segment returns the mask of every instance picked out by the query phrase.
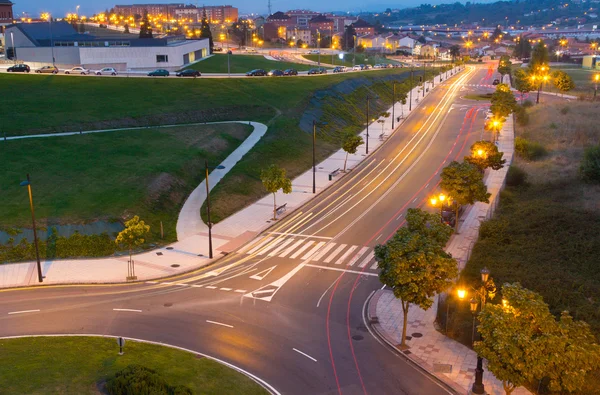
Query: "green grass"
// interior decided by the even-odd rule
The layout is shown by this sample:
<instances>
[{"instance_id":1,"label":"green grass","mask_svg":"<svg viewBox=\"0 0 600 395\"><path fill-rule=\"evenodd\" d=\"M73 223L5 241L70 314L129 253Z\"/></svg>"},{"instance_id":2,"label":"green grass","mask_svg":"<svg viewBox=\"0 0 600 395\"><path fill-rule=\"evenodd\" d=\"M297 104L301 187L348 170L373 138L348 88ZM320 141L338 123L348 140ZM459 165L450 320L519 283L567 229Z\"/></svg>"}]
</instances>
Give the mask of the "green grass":
<instances>
[{"instance_id":1,"label":"green grass","mask_svg":"<svg viewBox=\"0 0 600 395\"><path fill-rule=\"evenodd\" d=\"M374 55L356 54L356 60L353 64L353 54L345 54L344 59L341 59L336 55L333 56L333 64L332 61L332 55L322 54L320 56L321 63L331 64L336 65L351 67L355 64L368 64L373 65L381 63L399 63L388 59L379 55ZM314 62L318 62L319 55L303 55L303 57Z\"/></svg>"},{"instance_id":2,"label":"green grass","mask_svg":"<svg viewBox=\"0 0 600 395\"><path fill-rule=\"evenodd\" d=\"M245 73L254 69L264 69L268 71L274 69L278 69L283 70L291 68L301 71L308 70L314 66L298 63L268 60L263 55L230 55L230 67L231 73ZM207 59L186 67L201 71L203 73L228 73L227 55L217 54Z\"/></svg>"},{"instance_id":3,"label":"green grass","mask_svg":"<svg viewBox=\"0 0 600 395\"><path fill-rule=\"evenodd\" d=\"M251 133L252 126L237 124L220 124L170 128L135 130L72 136L0 141L3 163L11 163L0 174L3 203L0 207L1 223L17 226L31 226L26 194L18 183L27 173L31 175L39 227L59 223L83 223L98 219L121 219L128 215L138 215L150 225L154 236L149 241L160 242L160 220L164 223L165 241L176 241L175 226L180 208L189 194L203 179L203 167L205 158L214 164L220 163Z\"/></svg>"},{"instance_id":4,"label":"green grass","mask_svg":"<svg viewBox=\"0 0 600 395\"><path fill-rule=\"evenodd\" d=\"M267 394L266 390L247 377L208 358L199 358L193 354L167 347L130 341L126 342L123 356L119 356L116 340L112 338L86 337L34 337L36 338L0 339L0 382L2 386L0 392L8 394L76 394L80 395L101 393L105 381L113 377L115 373L132 364L138 364L157 371L171 385L182 385L189 388L196 394Z\"/></svg>"},{"instance_id":5,"label":"green grass","mask_svg":"<svg viewBox=\"0 0 600 395\"><path fill-rule=\"evenodd\" d=\"M490 93L486 94L468 94L464 96L465 99L483 101L490 101L491 99L492 94Z\"/></svg>"}]
</instances>

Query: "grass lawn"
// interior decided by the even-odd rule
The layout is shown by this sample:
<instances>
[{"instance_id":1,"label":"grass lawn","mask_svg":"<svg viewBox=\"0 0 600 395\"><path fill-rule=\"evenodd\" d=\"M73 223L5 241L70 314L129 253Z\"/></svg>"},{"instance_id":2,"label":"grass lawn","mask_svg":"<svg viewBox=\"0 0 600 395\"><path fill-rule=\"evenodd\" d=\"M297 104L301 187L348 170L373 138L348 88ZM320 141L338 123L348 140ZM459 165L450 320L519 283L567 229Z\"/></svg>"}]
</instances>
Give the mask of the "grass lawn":
<instances>
[{"instance_id":1,"label":"grass lawn","mask_svg":"<svg viewBox=\"0 0 600 395\"><path fill-rule=\"evenodd\" d=\"M291 68L301 71L308 70L313 66L298 63L268 60L263 55L230 55L230 65L231 73L245 73L254 69L264 69L268 71L274 69L285 70ZM227 59L227 55L217 54L216 55L187 67L206 73L228 73Z\"/></svg>"},{"instance_id":2,"label":"grass lawn","mask_svg":"<svg viewBox=\"0 0 600 395\"><path fill-rule=\"evenodd\" d=\"M344 59L341 59L336 55L333 56L333 64L332 61L332 56L329 54L321 54L320 59L322 63L332 64L336 65L351 67L353 66L353 54L345 54ZM356 54L356 60L354 64L368 64L373 65L381 63L398 63L398 62L385 58L379 55L374 55ZM304 55L302 56L308 60L317 62L319 58L319 55Z\"/></svg>"},{"instance_id":3,"label":"grass lawn","mask_svg":"<svg viewBox=\"0 0 600 395\"><path fill-rule=\"evenodd\" d=\"M492 93L488 93L486 94L468 94L464 96L462 96L466 99L482 101L490 101L491 99Z\"/></svg>"},{"instance_id":4,"label":"grass lawn","mask_svg":"<svg viewBox=\"0 0 600 395\"><path fill-rule=\"evenodd\" d=\"M127 341L124 348L124 355L119 356L116 340L112 338L86 337L34 337L36 338L0 339L0 382L2 386L0 392L8 394L95 394L102 393L104 383L119 371L132 364L138 364L157 371L171 386L182 385L192 390L194 394L267 394L268 392L249 378L227 367L207 358L199 358L193 354L167 347L131 341Z\"/></svg>"},{"instance_id":5,"label":"grass lawn","mask_svg":"<svg viewBox=\"0 0 600 395\"><path fill-rule=\"evenodd\" d=\"M565 94L577 96L581 95L592 96L594 92L594 84L592 80L594 74L598 73L597 71L584 69L579 65L563 65L565 66L551 67L551 71L562 70L571 76L575 84L575 89ZM559 93L561 92L553 86L552 81L550 81L543 86L543 91ZM520 65L514 65L512 69L520 68Z\"/></svg>"},{"instance_id":6,"label":"grass lawn","mask_svg":"<svg viewBox=\"0 0 600 395\"><path fill-rule=\"evenodd\" d=\"M98 219L119 219L126 215L138 215L150 225L154 236L150 241L159 241L161 219L164 225L166 241L176 241L175 227L179 210L189 194L203 179L204 158L214 165L221 162L251 133L252 127L240 124L220 124L183 127L135 130L60 137L0 141L3 163L10 163L0 174L3 203L0 207L1 224L30 227L30 218L26 193L18 184L27 173L31 174L38 224L45 227L57 223L81 223Z\"/></svg>"}]
</instances>

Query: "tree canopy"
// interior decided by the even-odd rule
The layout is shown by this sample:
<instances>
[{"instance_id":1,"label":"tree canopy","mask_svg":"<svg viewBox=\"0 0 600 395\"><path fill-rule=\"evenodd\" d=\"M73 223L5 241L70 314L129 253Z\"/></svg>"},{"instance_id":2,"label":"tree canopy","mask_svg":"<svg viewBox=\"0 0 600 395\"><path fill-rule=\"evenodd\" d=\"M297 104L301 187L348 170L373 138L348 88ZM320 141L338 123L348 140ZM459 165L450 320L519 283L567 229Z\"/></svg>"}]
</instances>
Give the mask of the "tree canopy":
<instances>
[{"instance_id":1,"label":"tree canopy","mask_svg":"<svg viewBox=\"0 0 600 395\"><path fill-rule=\"evenodd\" d=\"M209 39L209 47L210 53L213 53L214 44L213 41L212 33L210 29L210 26L208 22L206 11L206 9L203 9L202 19L201 22L200 37Z\"/></svg>"},{"instance_id":2,"label":"tree canopy","mask_svg":"<svg viewBox=\"0 0 600 395\"><path fill-rule=\"evenodd\" d=\"M505 84L498 84L496 87L496 91L492 94L491 101L491 105L490 109L494 116L506 118L516 109L517 103L513 93L511 91L509 86Z\"/></svg>"},{"instance_id":3,"label":"tree canopy","mask_svg":"<svg viewBox=\"0 0 600 395\"><path fill-rule=\"evenodd\" d=\"M465 162L471 163L476 166L482 171L488 168L492 168L494 170L498 170L504 167L506 161L503 157L503 152L499 152L497 145L487 140L483 140L477 141L471 146L471 155L464 158Z\"/></svg>"},{"instance_id":4,"label":"tree canopy","mask_svg":"<svg viewBox=\"0 0 600 395\"><path fill-rule=\"evenodd\" d=\"M527 38L525 38L521 35L517 40L515 47L513 51L513 56L518 59L529 58L531 55L532 48L531 44Z\"/></svg>"},{"instance_id":5,"label":"tree canopy","mask_svg":"<svg viewBox=\"0 0 600 395\"><path fill-rule=\"evenodd\" d=\"M290 179L286 175L286 170L274 164L268 167L268 168L261 171L260 177L266 191L273 194L273 219L276 219L277 214L276 193L281 189L285 195L292 192L292 184Z\"/></svg>"},{"instance_id":6,"label":"tree canopy","mask_svg":"<svg viewBox=\"0 0 600 395\"><path fill-rule=\"evenodd\" d=\"M348 131L349 132L344 133L342 137L342 148L346 153L343 170L345 173L347 162L348 154L356 154L357 150L360 145L364 144L364 141L362 137L353 133Z\"/></svg>"},{"instance_id":7,"label":"tree canopy","mask_svg":"<svg viewBox=\"0 0 600 395\"><path fill-rule=\"evenodd\" d=\"M511 74L512 67L512 63L510 60L509 56L504 55L500 58L499 62L498 71L502 76Z\"/></svg>"},{"instance_id":8,"label":"tree canopy","mask_svg":"<svg viewBox=\"0 0 600 395\"><path fill-rule=\"evenodd\" d=\"M152 28L149 19L148 13L145 9L144 14L142 20L140 23L140 29L139 38L153 38Z\"/></svg>"},{"instance_id":9,"label":"tree canopy","mask_svg":"<svg viewBox=\"0 0 600 395\"><path fill-rule=\"evenodd\" d=\"M520 92L522 101L524 94L534 90L534 88L531 82L531 79L527 72L522 68L518 68L514 73L513 83L516 90Z\"/></svg>"},{"instance_id":10,"label":"tree canopy","mask_svg":"<svg viewBox=\"0 0 600 395\"><path fill-rule=\"evenodd\" d=\"M549 53L546 45L543 41L539 41L533 48L531 54L531 58L529 64L529 69L533 71L537 70L540 67L548 64L549 60Z\"/></svg>"},{"instance_id":11,"label":"tree canopy","mask_svg":"<svg viewBox=\"0 0 600 395\"><path fill-rule=\"evenodd\" d=\"M552 80L554 85L561 93L565 93L575 88L574 82L570 75L565 72L561 70L556 70L552 75Z\"/></svg>"}]
</instances>

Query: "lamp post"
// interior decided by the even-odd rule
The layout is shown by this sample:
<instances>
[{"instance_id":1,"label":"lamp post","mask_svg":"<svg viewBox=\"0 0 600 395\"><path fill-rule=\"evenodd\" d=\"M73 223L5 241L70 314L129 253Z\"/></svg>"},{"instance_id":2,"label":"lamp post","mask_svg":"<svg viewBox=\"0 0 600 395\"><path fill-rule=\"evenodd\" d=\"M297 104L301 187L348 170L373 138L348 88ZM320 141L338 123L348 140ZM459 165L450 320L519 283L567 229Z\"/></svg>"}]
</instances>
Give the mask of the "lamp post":
<instances>
[{"instance_id":1,"label":"lamp post","mask_svg":"<svg viewBox=\"0 0 600 395\"><path fill-rule=\"evenodd\" d=\"M11 30L11 35L12 49L12 56L15 64L17 63L16 50L15 51L14 35L12 31Z\"/></svg>"},{"instance_id":2,"label":"lamp post","mask_svg":"<svg viewBox=\"0 0 600 395\"><path fill-rule=\"evenodd\" d=\"M321 31L317 30L317 41L318 63L319 68L320 66L320 45L321 37L320 32Z\"/></svg>"},{"instance_id":3,"label":"lamp post","mask_svg":"<svg viewBox=\"0 0 600 395\"><path fill-rule=\"evenodd\" d=\"M369 146L369 123L370 119L369 116L370 98L371 97L367 96L366 101L366 154L370 153L368 148Z\"/></svg>"},{"instance_id":4,"label":"lamp post","mask_svg":"<svg viewBox=\"0 0 600 395\"><path fill-rule=\"evenodd\" d=\"M465 299L467 292L466 290L462 288L458 288L457 291L457 296L459 300L459 301L463 301ZM449 312L449 307L450 303L449 302L449 297L446 302L446 308L447 306L446 315L445 333L448 334L448 330Z\"/></svg>"},{"instance_id":5,"label":"lamp post","mask_svg":"<svg viewBox=\"0 0 600 395\"><path fill-rule=\"evenodd\" d=\"M412 64L411 63L410 78L410 82L409 101L409 111L412 111L412 99L413 81L413 73L414 69Z\"/></svg>"},{"instance_id":6,"label":"lamp post","mask_svg":"<svg viewBox=\"0 0 600 395\"><path fill-rule=\"evenodd\" d=\"M598 84L600 81L600 74L595 74L594 77L595 86L594 91L594 101L595 101L597 96Z\"/></svg>"},{"instance_id":7,"label":"lamp post","mask_svg":"<svg viewBox=\"0 0 600 395\"><path fill-rule=\"evenodd\" d=\"M33 202L31 185L30 178L29 174L27 174L27 180L20 183L20 186L27 186L29 195L30 209L32 218L34 241L37 264L38 280L40 283L43 282L43 278L41 268L40 258L39 254L37 234Z\"/></svg>"},{"instance_id":8,"label":"lamp post","mask_svg":"<svg viewBox=\"0 0 600 395\"><path fill-rule=\"evenodd\" d=\"M209 169L222 169L226 168L223 166L209 167L208 164L208 160L205 160L205 179L207 199L207 221L209 237L209 259L213 259L212 238L212 231L211 233L212 225L210 215L210 199L209 176Z\"/></svg>"},{"instance_id":9,"label":"lamp post","mask_svg":"<svg viewBox=\"0 0 600 395\"><path fill-rule=\"evenodd\" d=\"M487 297L493 297L497 291L493 280L489 278L490 272L485 266L480 272L482 285L476 292L481 302L481 311L485 306ZM478 354L477 359L477 364L475 372L475 380L472 386L472 394L485 394L485 388L483 382L483 359ZM477 310L478 300L472 297L470 304L471 311L474 315L473 328L473 341L474 339L474 323Z\"/></svg>"},{"instance_id":10,"label":"lamp post","mask_svg":"<svg viewBox=\"0 0 600 395\"><path fill-rule=\"evenodd\" d=\"M443 216L442 218L443 210L443 204L446 199L446 195L442 194L441 192L438 196L434 196L430 198L430 202L433 207L436 207L439 201L440 207L440 217L442 224L443 222Z\"/></svg>"},{"instance_id":11,"label":"lamp post","mask_svg":"<svg viewBox=\"0 0 600 395\"><path fill-rule=\"evenodd\" d=\"M316 135L317 121L313 119L313 126L312 147L312 156L313 178L313 182L312 191L314 195L316 192L316 156L315 152L316 148ZM319 125L325 125L328 123L319 123Z\"/></svg>"},{"instance_id":12,"label":"lamp post","mask_svg":"<svg viewBox=\"0 0 600 395\"><path fill-rule=\"evenodd\" d=\"M395 114L396 92L396 82L394 79L393 84L393 92L392 111L392 131L394 130Z\"/></svg>"},{"instance_id":13,"label":"lamp post","mask_svg":"<svg viewBox=\"0 0 600 395\"><path fill-rule=\"evenodd\" d=\"M356 64L355 62L356 58L356 35L353 35L353 69Z\"/></svg>"}]
</instances>

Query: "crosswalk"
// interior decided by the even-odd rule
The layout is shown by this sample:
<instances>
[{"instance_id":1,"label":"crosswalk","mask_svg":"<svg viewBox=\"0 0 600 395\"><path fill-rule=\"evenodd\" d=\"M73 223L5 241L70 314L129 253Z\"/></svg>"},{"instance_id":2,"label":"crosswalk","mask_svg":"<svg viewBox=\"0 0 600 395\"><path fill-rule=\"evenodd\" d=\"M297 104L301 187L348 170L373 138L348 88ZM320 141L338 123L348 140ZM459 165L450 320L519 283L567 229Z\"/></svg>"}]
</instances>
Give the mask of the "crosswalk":
<instances>
[{"instance_id":1,"label":"crosswalk","mask_svg":"<svg viewBox=\"0 0 600 395\"><path fill-rule=\"evenodd\" d=\"M374 256L374 251L372 247L340 243L329 241L319 241L313 240L308 237L284 237L268 236L261 239L241 253L262 257L275 257L301 260L356 268L368 270L377 270L377 263Z\"/></svg>"}]
</instances>

